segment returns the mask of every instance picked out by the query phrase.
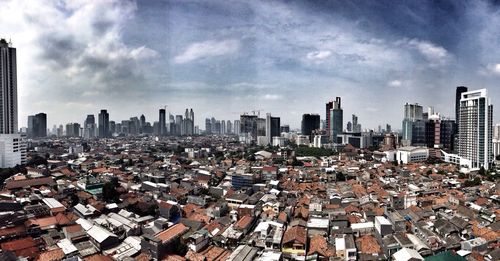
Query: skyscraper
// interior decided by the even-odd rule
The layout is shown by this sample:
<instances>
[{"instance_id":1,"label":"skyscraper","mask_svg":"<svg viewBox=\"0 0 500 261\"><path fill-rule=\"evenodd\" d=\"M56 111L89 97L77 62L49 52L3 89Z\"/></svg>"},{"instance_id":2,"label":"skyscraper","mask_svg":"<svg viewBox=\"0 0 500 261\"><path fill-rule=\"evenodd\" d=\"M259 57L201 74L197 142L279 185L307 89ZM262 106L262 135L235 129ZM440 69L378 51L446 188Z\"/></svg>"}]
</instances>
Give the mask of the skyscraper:
<instances>
[{"instance_id":1,"label":"skyscraper","mask_svg":"<svg viewBox=\"0 0 500 261\"><path fill-rule=\"evenodd\" d=\"M0 39L0 134L14 134L18 132L18 119L17 96L17 76L16 53L16 49L11 46L5 39Z\"/></svg>"},{"instance_id":2,"label":"skyscraper","mask_svg":"<svg viewBox=\"0 0 500 261\"><path fill-rule=\"evenodd\" d=\"M98 128L99 138L105 138L109 137L109 115L107 111L107 110L102 109L104 110L101 110L98 116L99 120L98 124Z\"/></svg>"},{"instance_id":3,"label":"skyscraper","mask_svg":"<svg viewBox=\"0 0 500 261\"><path fill-rule=\"evenodd\" d=\"M96 136L96 129L95 118L93 114L89 114L91 115L87 115L87 117L84 122L84 138L95 138Z\"/></svg>"},{"instance_id":4,"label":"skyscraper","mask_svg":"<svg viewBox=\"0 0 500 261\"><path fill-rule=\"evenodd\" d=\"M39 113L35 115L34 120L34 125L33 136L36 137L41 137L39 138L47 137L47 115L44 113Z\"/></svg>"},{"instance_id":5,"label":"skyscraper","mask_svg":"<svg viewBox=\"0 0 500 261\"><path fill-rule=\"evenodd\" d=\"M226 130L227 134L231 134L233 133L232 124L232 123L229 119L226 123Z\"/></svg>"},{"instance_id":6,"label":"skyscraper","mask_svg":"<svg viewBox=\"0 0 500 261\"><path fill-rule=\"evenodd\" d=\"M402 138L402 142L404 146L408 146L412 144L425 143L425 123L423 120L423 107L417 103L413 104L406 103L404 106L404 116L402 124L403 135Z\"/></svg>"},{"instance_id":7,"label":"skyscraper","mask_svg":"<svg viewBox=\"0 0 500 261\"><path fill-rule=\"evenodd\" d=\"M492 136L493 138L493 105L490 104L486 89L465 92L461 94L459 112L458 153L460 156L471 161L471 169L478 169L482 167L488 169L493 159Z\"/></svg>"},{"instance_id":8,"label":"skyscraper","mask_svg":"<svg viewBox=\"0 0 500 261\"><path fill-rule=\"evenodd\" d=\"M320 128L320 115L316 114L303 114L302 118L301 127L301 133L302 135L306 135L311 137L313 131Z\"/></svg>"},{"instance_id":9,"label":"skyscraper","mask_svg":"<svg viewBox=\"0 0 500 261\"><path fill-rule=\"evenodd\" d=\"M271 113L267 113L266 116L265 132L266 140L267 144L265 145L271 144L272 140L271 131Z\"/></svg>"},{"instance_id":10,"label":"skyscraper","mask_svg":"<svg viewBox=\"0 0 500 261\"><path fill-rule=\"evenodd\" d=\"M159 136L163 136L166 135L166 110L164 109L160 109L159 112Z\"/></svg>"},{"instance_id":11,"label":"skyscraper","mask_svg":"<svg viewBox=\"0 0 500 261\"><path fill-rule=\"evenodd\" d=\"M210 134L212 133L211 120L208 118L206 118L205 123L205 132L206 134Z\"/></svg>"},{"instance_id":12,"label":"skyscraper","mask_svg":"<svg viewBox=\"0 0 500 261\"><path fill-rule=\"evenodd\" d=\"M458 86L456 89L455 109L455 122L457 125L457 126L459 125L460 115L460 104L462 93L464 93L468 91L468 88L464 86Z\"/></svg>"},{"instance_id":13,"label":"skyscraper","mask_svg":"<svg viewBox=\"0 0 500 261\"><path fill-rule=\"evenodd\" d=\"M145 133L146 121L146 119L143 113L140 117L140 133Z\"/></svg>"},{"instance_id":14,"label":"skyscraper","mask_svg":"<svg viewBox=\"0 0 500 261\"><path fill-rule=\"evenodd\" d=\"M332 108L330 111L329 115L330 119L329 120L330 140L335 143L340 143L337 139L338 135L343 132L343 110L341 106L341 98L337 97L335 101L334 100Z\"/></svg>"},{"instance_id":15,"label":"skyscraper","mask_svg":"<svg viewBox=\"0 0 500 261\"><path fill-rule=\"evenodd\" d=\"M12 167L26 163L26 145L18 131L17 88L17 76L16 53L16 49L11 46L5 39L0 39L0 168Z\"/></svg>"},{"instance_id":16,"label":"skyscraper","mask_svg":"<svg viewBox=\"0 0 500 261\"><path fill-rule=\"evenodd\" d=\"M240 132L241 134L250 135L254 141L257 137L257 120L258 116L257 115L253 115L243 114L244 115L240 115Z\"/></svg>"}]
</instances>

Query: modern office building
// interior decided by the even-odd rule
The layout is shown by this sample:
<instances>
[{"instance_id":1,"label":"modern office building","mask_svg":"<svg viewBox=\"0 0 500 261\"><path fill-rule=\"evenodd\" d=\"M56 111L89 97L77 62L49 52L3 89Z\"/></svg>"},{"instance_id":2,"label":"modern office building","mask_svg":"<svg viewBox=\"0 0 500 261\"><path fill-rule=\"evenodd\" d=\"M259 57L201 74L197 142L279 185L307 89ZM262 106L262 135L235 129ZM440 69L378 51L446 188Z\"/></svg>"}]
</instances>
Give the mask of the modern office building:
<instances>
[{"instance_id":1,"label":"modern office building","mask_svg":"<svg viewBox=\"0 0 500 261\"><path fill-rule=\"evenodd\" d=\"M337 97L333 104L332 108L327 116L329 119L327 123L327 127L329 131L330 139L333 143L339 143L341 142L337 139L339 134L341 134L343 130L343 110L341 104L341 98Z\"/></svg>"},{"instance_id":2,"label":"modern office building","mask_svg":"<svg viewBox=\"0 0 500 261\"><path fill-rule=\"evenodd\" d=\"M84 122L84 138L88 139L97 137L97 133L96 128L95 118L93 114L90 114L89 116L88 114Z\"/></svg>"},{"instance_id":3,"label":"modern office building","mask_svg":"<svg viewBox=\"0 0 500 261\"><path fill-rule=\"evenodd\" d=\"M301 134L309 136L311 141L311 138L314 130L316 130L320 128L320 115L318 114L304 114L302 115L301 128Z\"/></svg>"},{"instance_id":4,"label":"modern office building","mask_svg":"<svg viewBox=\"0 0 500 261\"><path fill-rule=\"evenodd\" d=\"M492 145L493 131L493 105L491 105L486 89L465 92L461 94L460 104L458 142L458 155L471 161L470 169L478 169L482 167L488 169L493 159L493 149Z\"/></svg>"},{"instance_id":5,"label":"modern office building","mask_svg":"<svg viewBox=\"0 0 500 261\"><path fill-rule=\"evenodd\" d=\"M212 133L211 120L208 118L206 118L205 123L205 134L210 134Z\"/></svg>"},{"instance_id":6,"label":"modern office building","mask_svg":"<svg viewBox=\"0 0 500 261\"><path fill-rule=\"evenodd\" d=\"M105 109L101 110L98 116L98 137L101 138L106 138L110 136L109 123L109 113Z\"/></svg>"},{"instance_id":7,"label":"modern office building","mask_svg":"<svg viewBox=\"0 0 500 261\"><path fill-rule=\"evenodd\" d=\"M167 134L166 119L166 110L164 109L159 109L159 136L164 136Z\"/></svg>"},{"instance_id":8,"label":"modern office building","mask_svg":"<svg viewBox=\"0 0 500 261\"><path fill-rule=\"evenodd\" d=\"M245 135L249 135L253 140L256 140L257 136L257 121L258 117L257 115L253 115L243 114L244 115L240 115L240 133Z\"/></svg>"},{"instance_id":9,"label":"modern office building","mask_svg":"<svg viewBox=\"0 0 500 261\"><path fill-rule=\"evenodd\" d=\"M18 129L17 86L17 76L16 53L16 49L12 47L12 44L7 42L5 39L0 39L0 134L13 134L18 133Z\"/></svg>"},{"instance_id":10,"label":"modern office building","mask_svg":"<svg viewBox=\"0 0 500 261\"><path fill-rule=\"evenodd\" d=\"M28 120L27 135L28 138L42 138L47 137L47 115L44 113L39 113L37 114L28 116Z\"/></svg>"},{"instance_id":11,"label":"modern office building","mask_svg":"<svg viewBox=\"0 0 500 261\"><path fill-rule=\"evenodd\" d=\"M425 122L423 118L423 107L418 104L412 104L406 103L404 106L404 116L402 124L402 128L403 132L402 139L403 146L418 145L425 145Z\"/></svg>"}]
</instances>

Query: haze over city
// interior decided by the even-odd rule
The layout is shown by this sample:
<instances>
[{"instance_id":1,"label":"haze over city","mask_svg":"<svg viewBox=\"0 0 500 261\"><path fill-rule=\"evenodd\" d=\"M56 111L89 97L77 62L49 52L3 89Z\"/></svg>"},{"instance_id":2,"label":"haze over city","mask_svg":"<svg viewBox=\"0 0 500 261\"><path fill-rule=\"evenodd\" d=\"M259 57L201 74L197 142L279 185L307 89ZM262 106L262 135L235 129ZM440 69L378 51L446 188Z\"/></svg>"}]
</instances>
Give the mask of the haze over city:
<instances>
[{"instance_id":1,"label":"haze over city","mask_svg":"<svg viewBox=\"0 0 500 261\"><path fill-rule=\"evenodd\" d=\"M402 107L406 101L433 107L443 115L454 119L454 87L462 85L475 89L488 88L493 103L500 101L499 79L500 75L500 9L497 1L222 1L13 1L3 1L0 11L1 37L11 40L18 51L19 126L26 126L25 119L29 115L45 111L48 115L48 126L70 122L82 122L86 114L96 114L101 109L108 109L112 121L145 114L148 120L157 119L158 109L167 105L172 114L181 113L187 107L197 111L196 125L203 126L205 117L237 120L241 113L259 110L281 116L281 122L299 128L302 113L323 113L325 103L341 95L346 116L355 113L366 129L389 123L396 129L401 127Z\"/></svg>"}]
</instances>

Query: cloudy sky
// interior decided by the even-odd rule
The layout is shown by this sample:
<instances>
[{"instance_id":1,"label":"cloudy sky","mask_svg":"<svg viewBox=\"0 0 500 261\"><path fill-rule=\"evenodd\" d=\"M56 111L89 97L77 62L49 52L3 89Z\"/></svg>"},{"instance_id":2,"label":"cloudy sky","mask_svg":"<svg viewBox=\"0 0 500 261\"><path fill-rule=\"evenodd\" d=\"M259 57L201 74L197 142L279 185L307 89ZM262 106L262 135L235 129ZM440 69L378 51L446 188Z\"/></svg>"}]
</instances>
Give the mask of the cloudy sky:
<instances>
[{"instance_id":1,"label":"cloudy sky","mask_svg":"<svg viewBox=\"0 0 500 261\"><path fill-rule=\"evenodd\" d=\"M488 88L496 113L500 112L500 3L495 1L282 1L212 0L208 1L174 0L135 1L131 0L50 0L44 1L2 0L0 11L0 37L11 39L18 52L18 81L20 126L25 126L27 115L46 111L49 126L69 122L83 122L86 114L97 114L102 107L108 109L111 119L117 121L144 113L148 121L158 120L158 108L165 106L174 114L181 114L187 106L194 109L197 123L203 128L204 118L214 116L219 119L237 119L240 113L259 110L281 116L283 124L299 127L302 113L320 113L324 119L324 104L338 96L342 96L345 124L352 113L357 114L363 127L372 128L387 122L400 129L403 104L409 102L432 106L444 115L454 116L454 90L457 85L466 85L473 89Z\"/></svg>"}]
</instances>

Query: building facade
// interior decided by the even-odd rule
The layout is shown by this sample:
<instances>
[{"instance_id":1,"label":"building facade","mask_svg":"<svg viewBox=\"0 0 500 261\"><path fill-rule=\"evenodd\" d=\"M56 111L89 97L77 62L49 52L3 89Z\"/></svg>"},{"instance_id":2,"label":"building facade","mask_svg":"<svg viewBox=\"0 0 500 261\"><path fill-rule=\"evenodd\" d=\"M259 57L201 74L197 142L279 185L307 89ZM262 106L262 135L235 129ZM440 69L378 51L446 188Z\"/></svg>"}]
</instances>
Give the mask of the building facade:
<instances>
[{"instance_id":1,"label":"building facade","mask_svg":"<svg viewBox=\"0 0 500 261\"><path fill-rule=\"evenodd\" d=\"M493 149L492 145L493 131L493 105L491 105L486 89L481 89L479 90L471 91L462 93L460 104L458 150L458 155L467 159L471 160L471 169L478 169L482 167L486 169L490 168L490 164L493 160Z\"/></svg>"}]
</instances>

